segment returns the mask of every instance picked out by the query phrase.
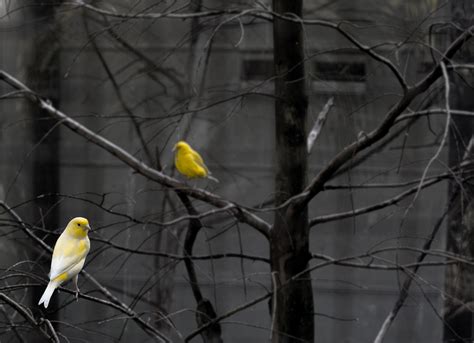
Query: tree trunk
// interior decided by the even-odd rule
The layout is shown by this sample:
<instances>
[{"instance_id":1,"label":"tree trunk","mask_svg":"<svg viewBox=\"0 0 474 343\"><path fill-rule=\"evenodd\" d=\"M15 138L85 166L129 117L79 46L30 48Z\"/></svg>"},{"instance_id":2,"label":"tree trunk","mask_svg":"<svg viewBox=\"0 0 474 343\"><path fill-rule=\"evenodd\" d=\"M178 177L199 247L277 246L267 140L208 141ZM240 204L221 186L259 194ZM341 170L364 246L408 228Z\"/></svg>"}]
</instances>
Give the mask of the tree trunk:
<instances>
[{"instance_id":1,"label":"tree trunk","mask_svg":"<svg viewBox=\"0 0 474 343\"><path fill-rule=\"evenodd\" d=\"M273 29L276 103L275 105L276 141L276 170L275 189L277 206L283 203L290 197L301 192L306 184L307 164L306 139L306 124L307 98L305 90L305 83L302 28L300 24L275 19ZM292 342L298 339L308 343L314 340L313 298L310 274L301 272L307 269L310 257L309 250L309 232L307 207L301 208L290 206L276 211L274 223L270 236L271 262L274 295L271 303L272 315L272 342ZM293 13L301 18L302 12L302 1L273 0L273 10L278 13ZM295 280L290 281L295 275L303 273Z\"/></svg>"},{"instance_id":2,"label":"tree trunk","mask_svg":"<svg viewBox=\"0 0 474 343\"><path fill-rule=\"evenodd\" d=\"M474 267L463 263L449 265L446 269L445 289L447 296L444 305L444 335L443 339L445 343L470 342L474 339L473 321L474 281ZM457 181L452 181L449 188L450 197L454 197L454 205L449 214L447 241L447 252L463 255L466 259L472 259L474 255L474 197L474 186L471 181L463 182L461 191ZM449 166L455 168L466 156L466 149L474 132L474 120L470 117L453 115L450 133ZM474 100L471 89L462 78L468 79L473 75L468 70L466 75L460 68L461 77L455 73L450 73L451 83L451 108L470 111L474 106ZM470 0L454 0L451 5L453 22L464 28L473 24L468 22L474 13L474 3ZM469 63L473 51L467 45L458 55L454 63Z\"/></svg>"}]
</instances>

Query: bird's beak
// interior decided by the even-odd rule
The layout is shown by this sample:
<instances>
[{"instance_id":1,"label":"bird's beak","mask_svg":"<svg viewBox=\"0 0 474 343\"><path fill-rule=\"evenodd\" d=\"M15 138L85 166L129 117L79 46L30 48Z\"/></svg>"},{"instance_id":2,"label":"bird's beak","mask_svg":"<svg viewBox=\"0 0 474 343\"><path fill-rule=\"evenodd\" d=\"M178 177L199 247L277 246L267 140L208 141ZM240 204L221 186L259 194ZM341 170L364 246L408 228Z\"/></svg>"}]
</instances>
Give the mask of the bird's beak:
<instances>
[{"instance_id":1,"label":"bird's beak","mask_svg":"<svg viewBox=\"0 0 474 343\"><path fill-rule=\"evenodd\" d=\"M88 223L85 227L89 230L87 231L92 231L92 230L89 224Z\"/></svg>"},{"instance_id":2,"label":"bird's beak","mask_svg":"<svg viewBox=\"0 0 474 343\"><path fill-rule=\"evenodd\" d=\"M175 151L176 149L176 145L174 145L174 148L173 146L172 151Z\"/></svg>"}]
</instances>

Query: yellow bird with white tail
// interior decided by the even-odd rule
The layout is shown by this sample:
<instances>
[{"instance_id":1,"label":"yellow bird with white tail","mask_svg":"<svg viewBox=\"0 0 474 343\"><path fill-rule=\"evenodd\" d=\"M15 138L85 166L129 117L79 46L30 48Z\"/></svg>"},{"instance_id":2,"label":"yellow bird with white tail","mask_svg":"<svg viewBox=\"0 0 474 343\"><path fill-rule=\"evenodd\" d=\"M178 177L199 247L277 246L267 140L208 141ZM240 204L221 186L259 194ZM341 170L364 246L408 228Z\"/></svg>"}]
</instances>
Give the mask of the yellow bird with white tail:
<instances>
[{"instance_id":1,"label":"yellow bird with white tail","mask_svg":"<svg viewBox=\"0 0 474 343\"><path fill-rule=\"evenodd\" d=\"M90 243L88 234L91 229L88 220L82 217L76 217L71 220L58 239L54 247L49 276L50 280L38 304L39 305L44 304L44 307L47 308L54 291L58 287L65 282L73 279L76 292L76 298L77 300L79 291L78 284L78 275L84 265L86 257L90 249Z\"/></svg>"},{"instance_id":2,"label":"yellow bird with white tail","mask_svg":"<svg viewBox=\"0 0 474 343\"><path fill-rule=\"evenodd\" d=\"M173 150L175 153L175 165L177 170L183 175L190 179L199 178L207 178L215 182L220 182L215 177L211 176L210 172L199 153L193 149L192 149L190 145L184 141L180 141L175 144Z\"/></svg>"}]
</instances>

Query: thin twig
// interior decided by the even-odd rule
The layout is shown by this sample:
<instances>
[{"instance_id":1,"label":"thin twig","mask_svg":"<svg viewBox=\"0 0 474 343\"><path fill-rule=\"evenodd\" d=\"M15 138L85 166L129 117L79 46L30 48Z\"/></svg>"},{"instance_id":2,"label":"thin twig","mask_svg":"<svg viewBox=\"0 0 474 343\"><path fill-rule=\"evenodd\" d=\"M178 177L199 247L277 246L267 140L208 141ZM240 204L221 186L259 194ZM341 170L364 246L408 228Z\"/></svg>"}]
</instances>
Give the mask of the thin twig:
<instances>
[{"instance_id":1,"label":"thin twig","mask_svg":"<svg viewBox=\"0 0 474 343\"><path fill-rule=\"evenodd\" d=\"M60 341L60 340L56 332L56 331L50 321L51 320L45 319L44 320L51 332L52 336L52 337L54 340L54 342L59 343Z\"/></svg>"},{"instance_id":2,"label":"thin twig","mask_svg":"<svg viewBox=\"0 0 474 343\"><path fill-rule=\"evenodd\" d=\"M60 341L54 338L58 336L53 335L51 337L41 326L41 321L37 321L31 313L26 310L23 306L14 300L3 293L0 293L0 299L7 303L9 305L13 308L24 318L31 324L39 330L43 336L44 336L50 341L57 343Z\"/></svg>"},{"instance_id":3,"label":"thin twig","mask_svg":"<svg viewBox=\"0 0 474 343\"><path fill-rule=\"evenodd\" d=\"M407 208L405 212L405 217L408 212L413 206L420 192L425 179L428 172L433 162L437 160L439 156L447 141L448 137L451 120L450 103L449 99L450 89L449 79L444 61L441 61L440 63L443 75L445 82L445 91L446 113L446 118L445 127L442 139L440 145L435 153L429 161L422 174L422 176L415 195L411 203Z\"/></svg>"},{"instance_id":4,"label":"thin twig","mask_svg":"<svg viewBox=\"0 0 474 343\"><path fill-rule=\"evenodd\" d=\"M393 308L388 315L384 321L381 327L374 340L374 343L382 343L385 337L388 330L392 324L408 296L409 289L413 280L413 275L417 273L421 263L427 255L427 253L421 253L418 257L416 261L417 265L414 267L412 272L406 278L400 291L399 296ZM447 214L449 209L449 204L448 207L441 217L437 221L429 238L425 243L422 249L425 250L429 250L433 241L441 226Z\"/></svg>"},{"instance_id":5,"label":"thin twig","mask_svg":"<svg viewBox=\"0 0 474 343\"><path fill-rule=\"evenodd\" d=\"M277 318L276 320L277 312L277 306L278 280L278 272L273 270L272 274L273 288L272 315L271 319L272 318L270 334L270 341L272 341L274 330L275 325Z\"/></svg>"},{"instance_id":6,"label":"thin twig","mask_svg":"<svg viewBox=\"0 0 474 343\"><path fill-rule=\"evenodd\" d=\"M337 213L330 214L317 217L311 219L309 225L313 226L317 224L322 223L358 216L364 214L378 210L396 204L411 194L419 192L422 189L433 185L446 178L447 177L441 177L432 179L423 183L420 183L415 186L391 198L381 202L375 204L345 212Z\"/></svg>"}]
</instances>

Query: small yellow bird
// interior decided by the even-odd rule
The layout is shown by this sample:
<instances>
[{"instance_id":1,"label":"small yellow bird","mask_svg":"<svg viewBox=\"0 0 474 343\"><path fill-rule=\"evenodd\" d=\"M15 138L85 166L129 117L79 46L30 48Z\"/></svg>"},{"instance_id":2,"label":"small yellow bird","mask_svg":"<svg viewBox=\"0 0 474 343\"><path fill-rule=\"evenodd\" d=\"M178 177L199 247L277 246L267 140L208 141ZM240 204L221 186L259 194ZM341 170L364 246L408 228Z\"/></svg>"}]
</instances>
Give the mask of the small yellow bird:
<instances>
[{"instance_id":1,"label":"small yellow bird","mask_svg":"<svg viewBox=\"0 0 474 343\"><path fill-rule=\"evenodd\" d=\"M91 229L87 218L77 217L72 219L58 239L54 247L49 276L50 281L39 302L38 305L43 304L47 309L51 297L55 289L68 280L73 279L76 292L76 298L77 300L79 290L78 285L78 274L84 266L85 260L90 248L90 242L88 237L88 233Z\"/></svg>"},{"instance_id":2,"label":"small yellow bird","mask_svg":"<svg viewBox=\"0 0 474 343\"><path fill-rule=\"evenodd\" d=\"M173 146L173 151L175 151L175 165L178 171L183 175L190 179L197 178L207 178L216 182L220 182L214 177L212 177L210 172L199 153L192 149L190 145L184 141L180 141Z\"/></svg>"}]
</instances>

